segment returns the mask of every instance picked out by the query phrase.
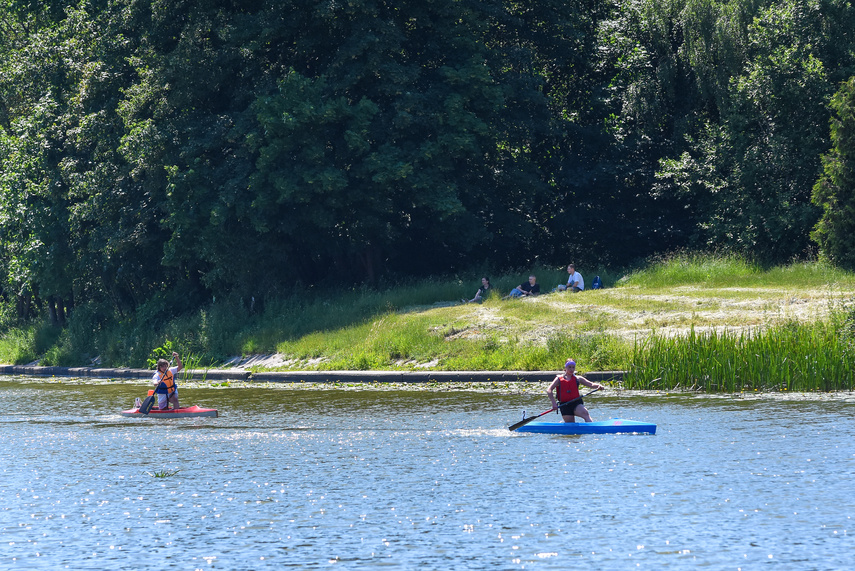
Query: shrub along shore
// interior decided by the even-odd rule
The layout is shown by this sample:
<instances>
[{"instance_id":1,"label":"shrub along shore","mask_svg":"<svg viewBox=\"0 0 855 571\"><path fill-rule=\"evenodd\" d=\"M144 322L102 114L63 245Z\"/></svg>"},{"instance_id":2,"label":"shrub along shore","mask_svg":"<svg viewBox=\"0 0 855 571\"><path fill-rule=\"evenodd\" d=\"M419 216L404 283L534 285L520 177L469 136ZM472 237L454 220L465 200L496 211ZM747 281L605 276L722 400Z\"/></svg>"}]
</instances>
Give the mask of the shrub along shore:
<instances>
[{"instance_id":1,"label":"shrub along shore","mask_svg":"<svg viewBox=\"0 0 855 571\"><path fill-rule=\"evenodd\" d=\"M497 293L483 304L461 304L458 299L471 298L483 273L461 278L431 279L380 290L355 290L267 301L261 309L248 307L240 300L220 300L201 310L169 319L150 312L95 329L83 320L85 310L73 315L67 328L60 330L41 324L4 324L0 330L0 363L78 368L149 369L157 356L177 349L189 369L262 379L266 374L311 372L313 379L335 371L423 379L465 372L481 375L497 372L518 379L554 375L568 356L577 359L580 371L622 371L621 387L633 390L686 390L712 392L769 391L852 391L855 374L852 357L855 346L855 276L816 262L764 269L733 258L682 256L650 263L635 271L615 272L595 269L584 274L588 281L600 274L607 288L579 293L550 293L528 300L501 300L501 295L527 277L528 270L492 278ZM231 355L276 354L278 362L242 370L227 367ZM534 268L544 292L567 280L563 268Z\"/></svg>"}]
</instances>

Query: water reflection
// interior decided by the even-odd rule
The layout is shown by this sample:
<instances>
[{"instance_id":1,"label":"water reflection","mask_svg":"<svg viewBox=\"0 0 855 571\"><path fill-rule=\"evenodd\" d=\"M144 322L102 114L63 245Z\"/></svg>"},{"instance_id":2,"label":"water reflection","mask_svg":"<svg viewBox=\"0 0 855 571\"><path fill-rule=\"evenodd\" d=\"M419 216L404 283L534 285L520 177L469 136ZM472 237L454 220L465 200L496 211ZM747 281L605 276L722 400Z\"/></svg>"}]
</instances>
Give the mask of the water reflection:
<instances>
[{"instance_id":1,"label":"water reflection","mask_svg":"<svg viewBox=\"0 0 855 571\"><path fill-rule=\"evenodd\" d=\"M545 397L467 392L240 389L182 389L182 400L220 409L220 418L157 420L120 418L141 388L128 385L77 385L0 381L4 410L0 418L0 439L6 453L0 480L0 568L145 569L308 569L338 565L353 568L561 569L579 564L598 569L713 567L753 567L770 562L789 568L841 569L852 551L853 404L835 401L793 402L715 398L599 396L589 406L595 418L621 417L658 423L657 436L593 435L567 437L508 432L522 409L541 412L547 405ZM156 478L152 474L175 471L174 477Z\"/></svg>"}]
</instances>

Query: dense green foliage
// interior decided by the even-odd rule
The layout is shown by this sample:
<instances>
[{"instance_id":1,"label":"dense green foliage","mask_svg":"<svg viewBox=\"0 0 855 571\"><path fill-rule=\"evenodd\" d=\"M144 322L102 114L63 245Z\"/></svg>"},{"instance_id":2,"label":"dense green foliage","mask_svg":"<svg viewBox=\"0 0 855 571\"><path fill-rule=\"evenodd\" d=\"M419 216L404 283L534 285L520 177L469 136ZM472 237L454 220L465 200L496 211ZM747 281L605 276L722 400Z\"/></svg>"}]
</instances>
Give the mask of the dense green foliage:
<instances>
[{"instance_id":1,"label":"dense green foliage","mask_svg":"<svg viewBox=\"0 0 855 571\"><path fill-rule=\"evenodd\" d=\"M845 119L851 95L835 98L834 149L829 155L829 102L842 83L855 74L855 10L850 0L538 0L354 0L319 3L302 0L81 0L73 2L1 0L0 22L0 293L21 320L37 315L72 329L69 352L104 353L94 345L106 329L155 330L182 312L195 315L215 301L256 310L317 289L395 283L406 277L457 273L472 267L516 268L543 265L619 266L678 248L735 253L768 265L811 254L810 231L826 211L816 237L829 258L842 263L853 257L851 243L834 237L848 233L851 217L830 214L852 194L852 178L843 171L852 150ZM122 342L143 352L132 334Z\"/></svg>"},{"instance_id":2,"label":"dense green foliage","mask_svg":"<svg viewBox=\"0 0 855 571\"><path fill-rule=\"evenodd\" d=\"M813 235L821 245L824 255L834 263L850 270L855 269L855 76L843 84L831 102L834 115L832 119L832 151L823 157L824 169L823 175L814 188L814 201L824 207L823 215Z\"/></svg>"}]
</instances>

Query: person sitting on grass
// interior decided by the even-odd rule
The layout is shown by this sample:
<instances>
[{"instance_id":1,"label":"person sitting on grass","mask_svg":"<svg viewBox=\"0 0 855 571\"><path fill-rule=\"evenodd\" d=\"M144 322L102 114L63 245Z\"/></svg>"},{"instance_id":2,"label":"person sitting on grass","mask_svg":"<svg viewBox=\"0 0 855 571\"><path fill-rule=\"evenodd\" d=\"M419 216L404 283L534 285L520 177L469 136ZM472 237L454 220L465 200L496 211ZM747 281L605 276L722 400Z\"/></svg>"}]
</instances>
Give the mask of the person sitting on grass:
<instances>
[{"instance_id":1,"label":"person sitting on grass","mask_svg":"<svg viewBox=\"0 0 855 571\"><path fill-rule=\"evenodd\" d=\"M482 286L477 291L474 297L470 300L462 299L461 302L466 303L482 303L488 296L492 290L491 284L489 278L483 277L481 281Z\"/></svg>"},{"instance_id":2,"label":"person sitting on grass","mask_svg":"<svg viewBox=\"0 0 855 571\"><path fill-rule=\"evenodd\" d=\"M574 264L571 264L566 268L569 275L567 285L560 285L557 287L557 291L565 291L578 292L584 290L584 280L580 273L576 272Z\"/></svg>"},{"instance_id":3,"label":"person sitting on grass","mask_svg":"<svg viewBox=\"0 0 855 571\"><path fill-rule=\"evenodd\" d=\"M540 293L540 286L536 282L536 278L534 275L530 275L527 282L521 284L512 290L504 299L513 298L532 296L536 295Z\"/></svg>"}]
</instances>

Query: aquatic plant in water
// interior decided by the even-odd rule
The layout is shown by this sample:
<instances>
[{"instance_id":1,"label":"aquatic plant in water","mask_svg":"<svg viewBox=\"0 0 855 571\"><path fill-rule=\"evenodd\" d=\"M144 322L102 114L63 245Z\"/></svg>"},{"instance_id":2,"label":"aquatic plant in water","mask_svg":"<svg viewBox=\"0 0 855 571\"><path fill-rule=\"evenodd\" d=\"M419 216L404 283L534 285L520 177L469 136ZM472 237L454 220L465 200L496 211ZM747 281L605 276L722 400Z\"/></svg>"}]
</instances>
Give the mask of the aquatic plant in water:
<instances>
[{"instance_id":1,"label":"aquatic plant in water","mask_svg":"<svg viewBox=\"0 0 855 571\"><path fill-rule=\"evenodd\" d=\"M175 475L181 471L179 470L175 470L171 471L163 470L164 471L154 472L155 473L149 472L145 472L149 475L155 478L167 478Z\"/></svg>"}]
</instances>

